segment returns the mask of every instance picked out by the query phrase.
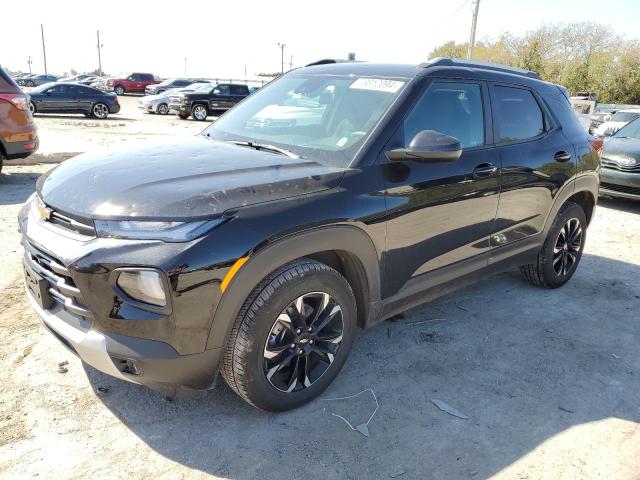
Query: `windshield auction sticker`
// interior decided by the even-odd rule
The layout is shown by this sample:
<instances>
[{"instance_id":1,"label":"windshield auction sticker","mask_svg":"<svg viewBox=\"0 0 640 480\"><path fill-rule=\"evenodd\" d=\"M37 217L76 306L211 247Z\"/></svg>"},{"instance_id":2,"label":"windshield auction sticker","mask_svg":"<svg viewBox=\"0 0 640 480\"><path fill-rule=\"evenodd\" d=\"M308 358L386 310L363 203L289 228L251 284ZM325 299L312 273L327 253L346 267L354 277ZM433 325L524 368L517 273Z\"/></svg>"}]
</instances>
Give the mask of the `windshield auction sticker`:
<instances>
[{"instance_id":1,"label":"windshield auction sticker","mask_svg":"<svg viewBox=\"0 0 640 480\"><path fill-rule=\"evenodd\" d=\"M392 93L397 93L404 84L406 82L400 81L383 79L369 78L359 78L351 84L349 88L356 89L378 91Z\"/></svg>"}]
</instances>

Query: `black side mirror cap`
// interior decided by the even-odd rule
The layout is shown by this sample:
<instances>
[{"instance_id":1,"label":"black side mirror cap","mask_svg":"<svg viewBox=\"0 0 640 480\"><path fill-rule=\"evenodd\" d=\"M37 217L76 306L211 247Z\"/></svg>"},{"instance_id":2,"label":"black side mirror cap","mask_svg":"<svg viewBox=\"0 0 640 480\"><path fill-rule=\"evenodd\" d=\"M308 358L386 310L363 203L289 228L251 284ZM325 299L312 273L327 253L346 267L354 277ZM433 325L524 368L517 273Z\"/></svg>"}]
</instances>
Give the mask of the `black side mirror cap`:
<instances>
[{"instance_id":1,"label":"black side mirror cap","mask_svg":"<svg viewBox=\"0 0 640 480\"><path fill-rule=\"evenodd\" d=\"M443 162L452 162L458 160L462 153L462 146L459 139L431 130L422 130L415 135L407 148L395 149L385 152L388 159L392 161L401 161L408 160L430 162L434 163Z\"/></svg>"}]
</instances>

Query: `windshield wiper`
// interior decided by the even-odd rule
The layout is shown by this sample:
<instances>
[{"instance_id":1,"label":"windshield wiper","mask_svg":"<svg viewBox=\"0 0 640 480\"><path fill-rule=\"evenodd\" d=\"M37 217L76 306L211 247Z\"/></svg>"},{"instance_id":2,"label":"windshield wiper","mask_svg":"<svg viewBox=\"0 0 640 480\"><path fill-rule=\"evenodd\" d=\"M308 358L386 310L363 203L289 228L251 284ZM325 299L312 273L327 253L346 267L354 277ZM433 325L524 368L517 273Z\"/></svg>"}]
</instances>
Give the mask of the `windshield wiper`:
<instances>
[{"instance_id":1,"label":"windshield wiper","mask_svg":"<svg viewBox=\"0 0 640 480\"><path fill-rule=\"evenodd\" d=\"M236 145L249 147L258 150L262 150L280 154L292 158L300 158L299 156L288 150L268 144L259 143L250 141L242 141L226 140L227 143L231 143Z\"/></svg>"}]
</instances>

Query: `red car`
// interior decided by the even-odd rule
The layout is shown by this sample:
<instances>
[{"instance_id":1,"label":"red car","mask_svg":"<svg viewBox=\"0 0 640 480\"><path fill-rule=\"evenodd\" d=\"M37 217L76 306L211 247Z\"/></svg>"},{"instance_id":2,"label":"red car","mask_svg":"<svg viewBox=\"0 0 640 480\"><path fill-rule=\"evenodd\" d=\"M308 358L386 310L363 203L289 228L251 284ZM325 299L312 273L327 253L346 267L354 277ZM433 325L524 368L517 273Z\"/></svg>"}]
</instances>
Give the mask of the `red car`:
<instances>
[{"instance_id":1,"label":"red car","mask_svg":"<svg viewBox=\"0 0 640 480\"><path fill-rule=\"evenodd\" d=\"M155 84L160 83L160 81L155 79L154 75L147 73L133 73L125 78L118 78L110 79L105 83L108 90L113 91L118 95L122 95L125 93L144 93L146 87Z\"/></svg>"}]
</instances>

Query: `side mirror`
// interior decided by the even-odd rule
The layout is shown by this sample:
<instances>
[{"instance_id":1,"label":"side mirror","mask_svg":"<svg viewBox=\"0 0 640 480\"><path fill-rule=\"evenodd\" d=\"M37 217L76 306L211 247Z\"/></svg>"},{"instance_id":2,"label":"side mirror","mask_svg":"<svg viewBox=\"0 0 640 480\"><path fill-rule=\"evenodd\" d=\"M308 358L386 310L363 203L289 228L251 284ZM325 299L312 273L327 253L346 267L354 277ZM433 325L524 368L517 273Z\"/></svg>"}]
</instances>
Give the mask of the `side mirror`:
<instances>
[{"instance_id":1,"label":"side mirror","mask_svg":"<svg viewBox=\"0 0 640 480\"><path fill-rule=\"evenodd\" d=\"M462 153L462 145L458 139L432 130L422 130L415 135L407 148L396 149L386 152L388 159L392 161L399 161L408 160L430 162L436 163L441 162L452 162L458 160Z\"/></svg>"}]
</instances>

